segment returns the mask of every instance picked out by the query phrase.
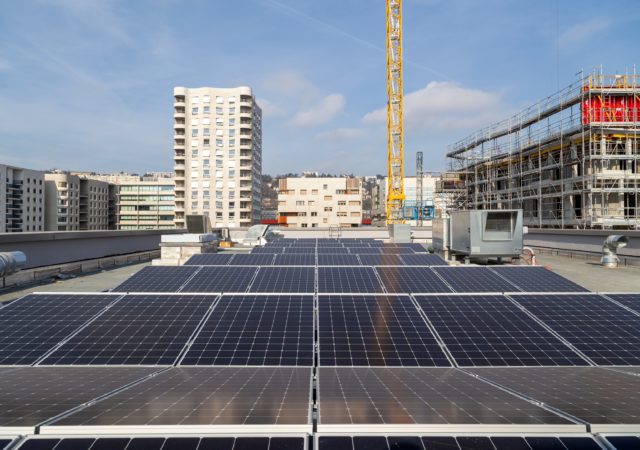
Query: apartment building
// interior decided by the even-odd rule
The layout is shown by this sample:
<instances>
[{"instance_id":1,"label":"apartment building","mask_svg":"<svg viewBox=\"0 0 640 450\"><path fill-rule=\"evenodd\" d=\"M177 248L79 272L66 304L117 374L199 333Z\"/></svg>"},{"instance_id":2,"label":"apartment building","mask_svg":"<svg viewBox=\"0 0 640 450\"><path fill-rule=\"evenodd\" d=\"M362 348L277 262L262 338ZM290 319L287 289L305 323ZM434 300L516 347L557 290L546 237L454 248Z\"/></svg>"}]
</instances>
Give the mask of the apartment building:
<instances>
[{"instance_id":1,"label":"apartment building","mask_svg":"<svg viewBox=\"0 0 640 450\"><path fill-rule=\"evenodd\" d=\"M44 176L43 172L0 164L0 233L19 232L43 231L45 222L44 183Z\"/></svg>"},{"instance_id":2,"label":"apartment building","mask_svg":"<svg viewBox=\"0 0 640 450\"><path fill-rule=\"evenodd\" d=\"M309 228L334 226L347 227L356 227L361 225L363 216L362 209L362 184L360 179L355 177L327 178L314 178L299 177L293 178L280 179L278 191L278 221L280 225L291 227Z\"/></svg>"},{"instance_id":3,"label":"apartment building","mask_svg":"<svg viewBox=\"0 0 640 450\"><path fill-rule=\"evenodd\" d=\"M61 172L45 173L45 230L50 231L108 230L109 221L109 183L102 181L78 176L70 173Z\"/></svg>"},{"instance_id":4,"label":"apartment building","mask_svg":"<svg viewBox=\"0 0 640 450\"><path fill-rule=\"evenodd\" d=\"M170 229L175 228L175 206L174 183L173 178L163 177L150 178L144 179L121 181L116 185L117 193L117 229L122 230L153 229Z\"/></svg>"},{"instance_id":5,"label":"apartment building","mask_svg":"<svg viewBox=\"0 0 640 450\"><path fill-rule=\"evenodd\" d=\"M178 228L185 228L185 214L208 214L215 227L246 227L260 222L261 214L262 130L262 113L249 87L228 88L195 88L175 87L174 92L174 133L175 223Z\"/></svg>"}]
</instances>

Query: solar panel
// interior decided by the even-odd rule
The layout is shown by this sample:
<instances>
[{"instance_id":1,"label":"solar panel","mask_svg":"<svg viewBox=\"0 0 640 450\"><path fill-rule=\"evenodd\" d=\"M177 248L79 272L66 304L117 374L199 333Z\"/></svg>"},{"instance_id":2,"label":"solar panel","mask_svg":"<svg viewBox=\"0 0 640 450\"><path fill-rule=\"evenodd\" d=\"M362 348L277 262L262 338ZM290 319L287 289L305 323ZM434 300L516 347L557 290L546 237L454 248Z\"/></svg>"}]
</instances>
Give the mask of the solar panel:
<instances>
[{"instance_id":1,"label":"solar panel","mask_svg":"<svg viewBox=\"0 0 640 450\"><path fill-rule=\"evenodd\" d=\"M342 247L318 247L317 250L317 254L329 254L344 255L348 255L350 251L346 248Z\"/></svg>"},{"instance_id":2,"label":"solar panel","mask_svg":"<svg viewBox=\"0 0 640 450\"><path fill-rule=\"evenodd\" d=\"M598 365L640 365L640 317L630 312L601 296L585 294L563 295L539 294L537 295L515 295L511 297L540 319L563 338L574 346Z\"/></svg>"},{"instance_id":3,"label":"solar panel","mask_svg":"<svg viewBox=\"0 0 640 450\"><path fill-rule=\"evenodd\" d=\"M628 294L607 294L606 297L610 298L617 302L634 311L640 314L640 294L634 293Z\"/></svg>"},{"instance_id":4,"label":"solar panel","mask_svg":"<svg viewBox=\"0 0 640 450\"><path fill-rule=\"evenodd\" d=\"M24 367L2 374L0 381L0 427L32 427L55 416L92 400L153 373L159 368L128 367L124 368L86 367Z\"/></svg>"},{"instance_id":5,"label":"solar panel","mask_svg":"<svg viewBox=\"0 0 640 450\"><path fill-rule=\"evenodd\" d=\"M616 436L612 435L603 436L608 442L611 446L617 450L637 450L640 446L640 435L620 435Z\"/></svg>"},{"instance_id":6,"label":"solar panel","mask_svg":"<svg viewBox=\"0 0 640 450\"><path fill-rule=\"evenodd\" d=\"M185 365L294 365L313 366L313 296L285 295L236 295L222 297L198 334L180 364Z\"/></svg>"},{"instance_id":7,"label":"solar panel","mask_svg":"<svg viewBox=\"0 0 640 450\"><path fill-rule=\"evenodd\" d=\"M520 288L523 292L586 292L586 289L559 275L541 266L494 266L489 269L497 273L501 276Z\"/></svg>"},{"instance_id":8,"label":"solar panel","mask_svg":"<svg viewBox=\"0 0 640 450\"><path fill-rule=\"evenodd\" d=\"M170 450L305 450L305 437L300 437L258 436L250 437L160 437L156 436L148 437L79 437L75 438L69 437L60 438L42 437L28 437L18 449L23 450Z\"/></svg>"},{"instance_id":9,"label":"solar panel","mask_svg":"<svg viewBox=\"0 0 640 450\"><path fill-rule=\"evenodd\" d=\"M518 291L517 287L511 284L496 274L486 267L459 267L434 267L433 270L445 280L445 282L451 286L455 292L511 292Z\"/></svg>"},{"instance_id":10,"label":"solar panel","mask_svg":"<svg viewBox=\"0 0 640 450\"><path fill-rule=\"evenodd\" d=\"M450 288L432 271L427 267L415 267L397 266L395 267L377 267L375 270L379 275L387 292L394 293L417 293L440 292L452 292Z\"/></svg>"},{"instance_id":11,"label":"solar panel","mask_svg":"<svg viewBox=\"0 0 640 450\"><path fill-rule=\"evenodd\" d=\"M382 254L382 249L377 247L349 247L348 249L350 253L350 254L365 255L377 255Z\"/></svg>"},{"instance_id":12,"label":"solar panel","mask_svg":"<svg viewBox=\"0 0 640 450\"><path fill-rule=\"evenodd\" d=\"M314 247L305 247L297 246L295 247L291 247L287 248L284 250L284 254L300 254L315 255L316 253L316 248Z\"/></svg>"},{"instance_id":13,"label":"solar panel","mask_svg":"<svg viewBox=\"0 0 640 450\"><path fill-rule=\"evenodd\" d=\"M178 292L184 283L200 269L198 266L147 266L137 272L111 291L118 292Z\"/></svg>"},{"instance_id":14,"label":"solar panel","mask_svg":"<svg viewBox=\"0 0 640 450\"><path fill-rule=\"evenodd\" d=\"M408 296L367 295L363 296L335 295L324 296L318 297L319 349L320 365L328 366L450 366L450 363L411 300Z\"/></svg>"},{"instance_id":15,"label":"solar panel","mask_svg":"<svg viewBox=\"0 0 640 450\"><path fill-rule=\"evenodd\" d=\"M552 430L554 425L566 426L572 424L566 419L453 368L324 368L319 369L318 377L319 390L318 432L322 433L325 429L336 430L341 424L348 433L356 425L374 425L379 433L387 427L399 432L403 427L416 433L416 425L424 425L432 429L438 425L459 425L458 430L468 432L473 425L485 425L483 431L490 431L492 426L500 427L501 432L506 431L505 426L512 424L517 431L524 425L544 425L546 433ZM576 425L576 431L584 431L584 426Z\"/></svg>"},{"instance_id":16,"label":"solar panel","mask_svg":"<svg viewBox=\"0 0 640 450\"><path fill-rule=\"evenodd\" d=\"M409 248L395 247L382 247L382 253L388 255L411 255L415 254L413 250Z\"/></svg>"},{"instance_id":17,"label":"solar panel","mask_svg":"<svg viewBox=\"0 0 640 450\"><path fill-rule=\"evenodd\" d=\"M200 292L204 293L227 292L245 292L258 269L258 267L227 266L219 267L204 267L192 278L185 285L180 292Z\"/></svg>"},{"instance_id":18,"label":"solar panel","mask_svg":"<svg viewBox=\"0 0 640 450\"><path fill-rule=\"evenodd\" d=\"M502 296L478 295L457 295L415 296L420 306L459 366L543 366L571 365L584 366L589 364L559 339L506 298Z\"/></svg>"},{"instance_id":19,"label":"solar panel","mask_svg":"<svg viewBox=\"0 0 640 450\"><path fill-rule=\"evenodd\" d=\"M277 255L273 264L275 266L291 265L298 266L315 266L315 255L311 254L283 254L281 255Z\"/></svg>"},{"instance_id":20,"label":"solar panel","mask_svg":"<svg viewBox=\"0 0 640 450\"><path fill-rule=\"evenodd\" d=\"M1 438L0 441L0 449L3 450L9 446L12 443L13 439L9 439Z\"/></svg>"},{"instance_id":21,"label":"solar panel","mask_svg":"<svg viewBox=\"0 0 640 450\"><path fill-rule=\"evenodd\" d=\"M396 247L403 248L407 248L411 249L415 252L426 252L428 251L426 245L421 243L395 243Z\"/></svg>"},{"instance_id":22,"label":"solar panel","mask_svg":"<svg viewBox=\"0 0 640 450\"><path fill-rule=\"evenodd\" d=\"M234 256L234 254L222 253L211 253L207 254L197 254L192 256L184 265L196 265L219 266L223 266L227 265Z\"/></svg>"},{"instance_id":23,"label":"solar panel","mask_svg":"<svg viewBox=\"0 0 640 450\"><path fill-rule=\"evenodd\" d=\"M363 435L351 436L319 435L318 440L318 450L368 450L372 449L381 450L516 450L601 450L601 448L591 436L475 436L471 435L459 436L439 436L435 435L423 436L411 436L407 435L397 436ZM635 450L638 447L631 447Z\"/></svg>"},{"instance_id":24,"label":"solar panel","mask_svg":"<svg viewBox=\"0 0 640 450\"><path fill-rule=\"evenodd\" d=\"M344 255L322 254L317 255L319 266L325 266L350 265L354 266L361 265L357 255Z\"/></svg>"},{"instance_id":25,"label":"solar panel","mask_svg":"<svg viewBox=\"0 0 640 450\"><path fill-rule=\"evenodd\" d=\"M274 254L236 254L232 260L230 261L229 265L234 266L242 265L255 266L264 266L271 265L274 258Z\"/></svg>"},{"instance_id":26,"label":"solar panel","mask_svg":"<svg viewBox=\"0 0 640 450\"><path fill-rule=\"evenodd\" d=\"M383 289L372 267L353 267L349 266L335 267L326 266L318 268L318 291L326 293L368 293L383 292Z\"/></svg>"},{"instance_id":27,"label":"solar panel","mask_svg":"<svg viewBox=\"0 0 640 450\"><path fill-rule=\"evenodd\" d=\"M313 293L315 289L315 269L312 267L261 267L253 283L249 288L249 292L286 293Z\"/></svg>"},{"instance_id":28,"label":"solar panel","mask_svg":"<svg viewBox=\"0 0 640 450\"><path fill-rule=\"evenodd\" d=\"M640 377L595 367L545 367L543 368L481 368L471 369L473 373L513 390L532 399L550 406L590 424L592 432L618 431L621 425L633 425L637 431L640 421Z\"/></svg>"},{"instance_id":29,"label":"solar panel","mask_svg":"<svg viewBox=\"0 0 640 450\"><path fill-rule=\"evenodd\" d=\"M446 265L446 261L438 255L432 254L415 254L411 255L407 254L408 255L401 255L401 258L405 265L425 266L429 266Z\"/></svg>"},{"instance_id":30,"label":"solar panel","mask_svg":"<svg viewBox=\"0 0 640 450\"><path fill-rule=\"evenodd\" d=\"M310 412L311 368L263 367L180 367L171 369L54 422L47 428L47 432L56 432L56 426L161 426L167 431L173 426L181 427L192 425L220 425L223 431L233 425L257 425L274 427L286 430L287 426L308 425L311 432Z\"/></svg>"},{"instance_id":31,"label":"solar panel","mask_svg":"<svg viewBox=\"0 0 640 450\"><path fill-rule=\"evenodd\" d=\"M275 246L266 246L262 247L255 247L251 250L251 254L279 254L283 253L283 247Z\"/></svg>"},{"instance_id":32,"label":"solar panel","mask_svg":"<svg viewBox=\"0 0 640 450\"><path fill-rule=\"evenodd\" d=\"M128 295L106 311L41 362L42 365L129 365L133 364L154 365L170 365L174 363L214 302L216 296L192 295Z\"/></svg>"},{"instance_id":33,"label":"solar panel","mask_svg":"<svg viewBox=\"0 0 640 450\"><path fill-rule=\"evenodd\" d=\"M402 265L402 261L398 255L389 254L371 255L360 254L359 257L362 265L369 266L379 266L384 265L397 266Z\"/></svg>"},{"instance_id":34,"label":"solar panel","mask_svg":"<svg viewBox=\"0 0 640 450\"><path fill-rule=\"evenodd\" d=\"M49 294L45 295L30 295L13 302L0 310L0 365L28 365L34 363L111 303L120 297L116 295L78 295Z\"/></svg>"}]
</instances>

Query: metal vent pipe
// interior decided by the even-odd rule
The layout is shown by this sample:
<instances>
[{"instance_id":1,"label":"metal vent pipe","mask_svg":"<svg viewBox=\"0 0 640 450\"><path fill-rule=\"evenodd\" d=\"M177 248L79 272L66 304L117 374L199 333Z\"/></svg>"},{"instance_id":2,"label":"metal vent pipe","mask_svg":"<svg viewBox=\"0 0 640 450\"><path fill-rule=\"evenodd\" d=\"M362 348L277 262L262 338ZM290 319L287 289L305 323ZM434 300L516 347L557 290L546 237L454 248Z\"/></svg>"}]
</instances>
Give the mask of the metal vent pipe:
<instances>
[{"instance_id":1,"label":"metal vent pipe","mask_svg":"<svg viewBox=\"0 0 640 450\"><path fill-rule=\"evenodd\" d=\"M12 274L19 271L26 266L27 259L25 253L18 251L11 252L0 252L0 277L4 277Z\"/></svg>"},{"instance_id":2,"label":"metal vent pipe","mask_svg":"<svg viewBox=\"0 0 640 450\"><path fill-rule=\"evenodd\" d=\"M602 252L601 265L606 267L613 268L618 267L619 259L617 255L617 250L624 247L628 244L629 238L623 235L609 235L605 240L603 245Z\"/></svg>"}]
</instances>

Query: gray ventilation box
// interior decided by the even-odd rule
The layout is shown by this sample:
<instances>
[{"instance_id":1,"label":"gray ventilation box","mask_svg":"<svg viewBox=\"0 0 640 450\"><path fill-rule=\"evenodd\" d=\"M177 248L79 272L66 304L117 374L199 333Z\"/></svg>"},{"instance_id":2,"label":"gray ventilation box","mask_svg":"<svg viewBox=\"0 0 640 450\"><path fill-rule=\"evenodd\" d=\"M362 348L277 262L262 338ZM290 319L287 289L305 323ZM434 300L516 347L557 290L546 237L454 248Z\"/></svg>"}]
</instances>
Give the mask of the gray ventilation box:
<instances>
[{"instance_id":1,"label":"gray ventilation box","mask_svg":"<svg viewBox=\"0 0 640 450\"><path fill-rule=\"evenodd\" d=\"M454 254L472 258L505 257L516 257L521 254L523 245L523 213L521 209L515 210L478 210L456 211L450 212L448 232L448 243L450 251Z\"/></svg>"}]
</instances>

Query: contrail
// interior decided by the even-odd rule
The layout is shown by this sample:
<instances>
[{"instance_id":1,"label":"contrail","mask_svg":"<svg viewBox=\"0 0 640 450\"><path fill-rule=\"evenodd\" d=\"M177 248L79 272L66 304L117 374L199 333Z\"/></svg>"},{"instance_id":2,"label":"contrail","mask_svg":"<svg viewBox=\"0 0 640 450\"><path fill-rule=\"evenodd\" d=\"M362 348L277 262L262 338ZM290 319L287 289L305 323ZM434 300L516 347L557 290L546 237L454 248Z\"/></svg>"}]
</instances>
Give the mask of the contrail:
<instances>
[{"instance_id":1,"label":"contrail","mask_svg":"<svg viewBox=\"0 0 640 450\"><path fill-rule=\"evenodd\" d=\"M264 0L264 2L293 16L296 16L316 25L328 32L340 35L368 48L382 53L386 53L386 49L352 34L333 25L318 19L290 6L284 4L276 0ZM404 61L407 64L432 73L433 74L446 80L451 80L450 77L434 69L414 61L405 58Z\"/></svg>"}]
</instances>

